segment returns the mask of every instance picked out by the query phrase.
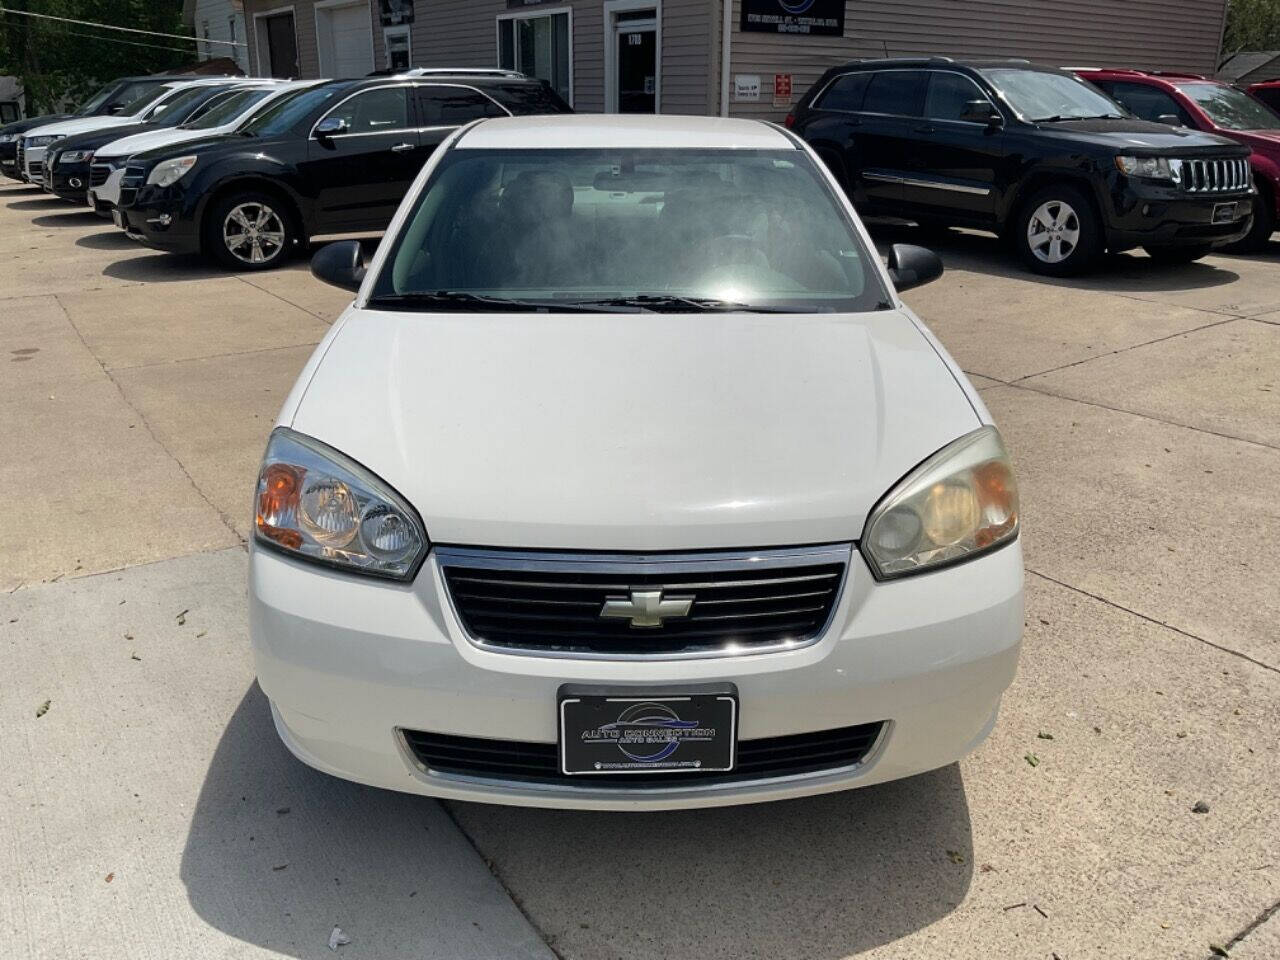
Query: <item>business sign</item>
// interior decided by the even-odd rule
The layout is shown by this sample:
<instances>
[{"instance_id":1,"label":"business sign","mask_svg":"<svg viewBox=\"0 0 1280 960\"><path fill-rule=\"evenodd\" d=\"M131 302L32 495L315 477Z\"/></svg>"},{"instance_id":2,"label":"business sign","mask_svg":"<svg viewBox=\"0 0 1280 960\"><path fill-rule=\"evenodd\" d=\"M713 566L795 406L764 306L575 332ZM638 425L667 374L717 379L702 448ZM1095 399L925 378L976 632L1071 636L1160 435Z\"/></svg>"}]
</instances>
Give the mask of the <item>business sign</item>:
<instances>
[{"instance_id":1,"label":"business sign","mask_svg":"<svg viewBox=\"0 0 1280 960\"><path fill-rule=\"evenodd\" d=\"M413 23L415 18L413 0L379 0L380 22L382 26L392 26Z\"/></svg>"},{"instance_id":2,"label":"business sign","mask_svg":"<svg viewBox=\"0 0 1280 960\"><path fill-rule=\"evenodd\" d=\"M761 86L761 77L757 75L751 75L735 74L734 79L734 100L741 102L754 102L760 100Z\"/></svg>"},{"instance_id":3,"label":"business sign","mask_svg":"<svg viewBox=\"0 0 1280 960\"><path fill-rule=\"evenodd\" d=\"M773 105L776 107L789 106L792 101L793 87L791 74L775 74L773 80Z\"/></svg>"},{"instance_id":4,"label":"business sign","mask_svg":"<svg viewBox=\"0 0 1280 960\"><path fill-rule=\"evenodd\" d=\"M844 36L845 0L742 0L740 26L740 31L827 36Z\"/></svg>"}]
</instances>

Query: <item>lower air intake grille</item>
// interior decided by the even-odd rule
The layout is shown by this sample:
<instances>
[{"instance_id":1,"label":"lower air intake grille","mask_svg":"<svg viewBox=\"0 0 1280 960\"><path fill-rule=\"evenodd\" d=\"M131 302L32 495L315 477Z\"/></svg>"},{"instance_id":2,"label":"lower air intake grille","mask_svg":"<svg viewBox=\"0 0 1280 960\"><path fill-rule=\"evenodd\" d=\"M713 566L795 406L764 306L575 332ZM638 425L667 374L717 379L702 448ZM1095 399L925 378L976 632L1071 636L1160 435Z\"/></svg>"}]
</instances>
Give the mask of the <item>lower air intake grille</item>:
<instances>
[{"instance_id":1,"label":"lower air intake grille","mask_svg":"<svg viewBox=\"0 0 1280 960\"><path fill-rule=\"evenodd\" d=\"M863 762L881 734L883 723L877 722L824 731L742 741L738 743L736 769L729 772L578 775L568 777L559 771L557 744L464 737L406 730L402 731L407 747L420 764L434 772L486 780L554 784L583 789L606 788L648 788L700 784L739 783L833 770L853 766Z\"/></svg>"},{"instance_id":2,"label":"lower air intake grille","mask_svg":"<svg viewBox=\"0 0 1280 960\"><path fill-rule=\"evenodd\" d=\"M830 620L849 560L849 544L728 554L623 555L513 553L442 547L436 553L453 606L469 635L481 645L570 656L618 656L729 655L797 645L818 638Z\"/></svg>"},{"instance_id":3,"label":"lower air intake grille","mask_svg":"<svg viewBox=\"0 0 1280 960\"><path fill-rule=\"evenodd\" d=\"M94 187L102 186L108 180L111 170L109 163L92 163L90 171L90 185Z\"/></svg>"}]
</instances>

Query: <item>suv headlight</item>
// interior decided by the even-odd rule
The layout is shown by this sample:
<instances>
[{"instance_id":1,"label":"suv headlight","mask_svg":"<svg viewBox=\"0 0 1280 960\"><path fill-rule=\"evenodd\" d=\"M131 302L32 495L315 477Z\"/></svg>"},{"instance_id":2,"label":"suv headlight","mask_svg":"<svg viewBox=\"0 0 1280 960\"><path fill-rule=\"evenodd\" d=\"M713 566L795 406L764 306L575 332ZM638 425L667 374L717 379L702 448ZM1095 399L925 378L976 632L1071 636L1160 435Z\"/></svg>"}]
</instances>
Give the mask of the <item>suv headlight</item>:
<instances>
[{"instance_id":1,"label":"suv headlight","mask_svg":"<svg viewBox=\"0 0 1280 960\"><path fill-rule=\"evenodd\" d=\"M405 580L411 578L430 545L420 520L411 506L386 483L348 457L310 437L282 427L272 433L259 474L256 502L255 540L292 556L354 572Z\"/></svg>"},{"instance_id":2,"label":"suv headlight","mask_svg":"<svg viewBox=\"0 0 1280 960\"><path fill-rule=\"evenodd\" d=\"M1121 155L1115 158L1117 168L1126 175L1150 179L1165 180L1171 180L1176 179L1168 159L1161 157L1138 157Z\"/></svg>"},{"instance_id":3,"label":"suv headlight","mask_svg":"<svg viewBox=\"0 0 1280 960\"><path fill-rule=\"evenodd\" d=\"M7 143L16 141L19 138L20 134L10 133L8 134L0 134L0 143Z\"/></svg>"},{"instance_id":4,"label":"suv headlight","mask_svg":"<svg viewBox=\"0 0 1280 960\"><path fill-rule=\"evenodd\" d=\"M151 171L147 178L148 184L164 187L171 185L180 179L195 166L198 158L193 155L163 161L156 165Z\"/></svg>"},{"instance_id":5,"label":"suv headlight","mask_svg":"<svg viewBox=\"0 0 1280 960\"><path fill-rule=\"evenodd\" d=\"M61 152L57 156L57 162L62 163L78 163L91 162L93 155L93 150L69 150Z\"/></svg>"},{"instance_id":6,"label":"suv headlight","mask_svg":"<svg viewBox=\"0 0 1280 960\"><path fill-rule=\"evenodd\" d=\"M879 580L920 572L964 560L995 548L1013 539L1018 533L1018 492L1009 459L998 430L986 425L944 447L913 470L886 495L869 517L861 541L862 552Z\"/></svg>"}]
</instances>

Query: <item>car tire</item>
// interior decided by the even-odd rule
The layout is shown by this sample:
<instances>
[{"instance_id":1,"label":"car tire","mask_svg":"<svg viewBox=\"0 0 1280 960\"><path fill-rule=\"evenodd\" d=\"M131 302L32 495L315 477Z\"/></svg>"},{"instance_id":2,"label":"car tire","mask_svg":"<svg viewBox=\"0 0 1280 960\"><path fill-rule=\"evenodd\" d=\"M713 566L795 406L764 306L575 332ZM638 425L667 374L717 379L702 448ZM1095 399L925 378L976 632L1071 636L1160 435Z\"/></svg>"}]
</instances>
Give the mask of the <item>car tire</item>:
<instances>
[{"instance_id":1,"label":"car tire","mask_svg":"<svg viewBox=\"0 0 1280 960\"><path fill-rule=\"evenodd\" d=\"M286 203L278 195L258 190L245 190L231 193L215 201L206 214L203 229L203 250L226 268L239 272L272 269L287 261L298 245L300 232Z\"/></svg>"},{"instance_id":2,"label":"car tire","mask_svg":"<svg viewBox=\"0 0 1280 960\"><path fill-rule=\"evenodd\" d=\"M1211 251L1211 245L1197 245L1170 247L1144 247L1144 249L1152 259L1165 264L1187 264L1202 258Z\"/></svg>"},{"instance_id":3,"label":"car tire","mask_svg":"<svg viewBox=\"0 0 1280 960\"><path fill-rule=\"evenodd\" d=\"M1260 252L1268 247L1272 235L1276 229L1276 215L1274 199L1263 187L1259 187L1259 191L1253 203L1253 219L1248 233L1240 239L1222 249L1233 252L1252 253Z\"/></svg>"},{"instance_id":4,"label":"car tire","mask_svg":"<svg viewBox=\"0 0 1280 960\"><path fill-rule=\"evenodd\" d=\"M1056 184L1038 190L1021 205L1017 216L1008 233L1022 260L1032 271L1049 276L1065 277L1081 274L1094 266L1103 251L1103 239L1101 226L1092 201L1081 189L1068 184Z\"/></svg>"}]
</instances>

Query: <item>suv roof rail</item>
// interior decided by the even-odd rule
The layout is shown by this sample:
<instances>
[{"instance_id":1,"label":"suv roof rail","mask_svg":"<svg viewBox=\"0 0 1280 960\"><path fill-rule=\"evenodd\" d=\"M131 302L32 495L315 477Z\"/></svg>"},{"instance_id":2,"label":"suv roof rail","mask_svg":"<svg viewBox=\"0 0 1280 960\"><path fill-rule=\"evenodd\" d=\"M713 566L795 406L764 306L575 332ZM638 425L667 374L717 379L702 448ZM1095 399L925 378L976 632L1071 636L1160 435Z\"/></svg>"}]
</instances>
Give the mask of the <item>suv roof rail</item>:
<instances>
[{"instance_id":1,"label":"suv roof rail","mask_svg":"<svg viewBox=\"0 0 1280 960\"><path fill-rule=\"evenodd\" d=\"M946 56L931 56L927 59L929 63L942 63L949 64L955 62L953 58Z\"/></svg>"},{"instance_id":2,"label":"suv roof rail","mask_svg":"<svg viewBox=\"0 0 1280 960\"><path fill-rule=\"evenodd\" d=\"M1204 80L1208 79L1205 75L1181 71L1174 71L1154 70L1152 71L1144 71L1152 75L1165 78ZM1138 73L1143 71L1134 71Z\"/></svg>"},{"instance_id":3,"label":"suv roof rail","mask_svg":"<svg viewBox=\"0 0 1280 960\"><path fill-rule=\"evenodd\" d=\"M527 79L527 75L519 71L497 68L458 68L436 67L413 67L397 75L406 76L429 75L457 75L494 77L514 79Z\"/></svg>"}]
</instances>

